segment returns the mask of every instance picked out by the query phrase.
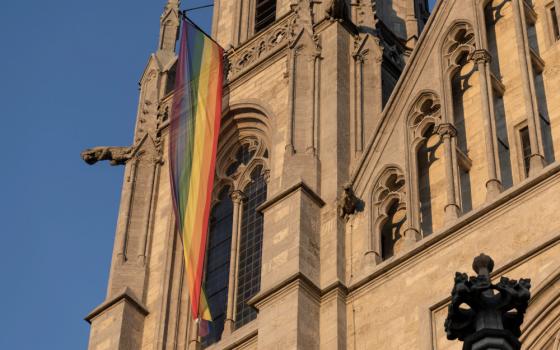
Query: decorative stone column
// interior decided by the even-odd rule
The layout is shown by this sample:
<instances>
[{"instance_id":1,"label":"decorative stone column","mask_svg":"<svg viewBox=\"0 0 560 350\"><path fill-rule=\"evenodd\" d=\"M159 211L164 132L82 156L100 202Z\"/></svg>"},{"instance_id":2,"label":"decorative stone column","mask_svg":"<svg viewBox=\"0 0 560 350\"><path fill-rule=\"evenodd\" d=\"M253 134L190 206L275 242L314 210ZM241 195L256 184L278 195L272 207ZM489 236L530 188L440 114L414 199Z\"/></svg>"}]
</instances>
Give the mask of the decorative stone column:
<instances>
[{"instance_id":1,"label":"decorative stone column","mask_svg":"<svg viewBox=\"0 0 560 350\"><path fill-rule=\"evenodd\" d=\"M533 176L544 167L544 157L540 147L541 141L539 114L535 92L533 73L530 50L528 44L528 39L526 25L525 15L523 7L525 0L513 0L512 2L515 21L516 40L518 49L525 104L526 104L527 124L528 124L531 152L529 176Z\"/></svg>"},{"instance_id":2,"label":"decorative stone column","mask_svg":"<svg viewBox=\"0 0 560 350\"><path fill-rule=\"evenodd\" d=\"M236 190L232 192L231 197L233 204L233 213L232 236L230 256L230 263L227 306L224 330L224 334L231 334L235 327L235 321L234 317L235 313L235 297L237 286L237 276L239 244L239 240L242 212L242 206L245 196L242 191Z\"/></svg>"},{"instance_id":3,"label":"decorative stone column","mask_svg":"<svg viewBox=\"0 0 560 350\"><path fill-rule=\"evenodd\" d=\"M484 122L484 127L488 173L488 179L486 184L487 192L487 200L491 200L497 196L502 190L501 182L498 178L495 144L497 144L495 131L493 127L491 112L493 108L490 96L490 87L489 65L491 61L491 56L487 50L481 49L473 52L471 59L477 66L480 81L482 109Z\"/></svg>"},{"instance_id":4,"label":"decorative stone column","mask_svg":"<svg viewBox=\"0 0 560 350\"><path fill-rule=\"evenodd\" d=\"M457 200L455 189L452 152L452 138L457 135L457 131L451 123L442 123L437 128L436 132L442 137L444 145L446 175L447 193L447 202L445 208L445 222L448 223L458 218L460 210Z\"/></svg>"},{"instance_id":5,"label":"decorative stone column","mask_svg":"<svg viewBox=\"0 0 560 350\"><path fill-rule=\"evenodd\" d=\"M490 274L494 267L494 262L489 256L482 254L474 259L472 267L477 274L477 277L470 277L464 273L456 273L451 302L448 308L448 316L445 322L445 329L449 340L457 339L464 342L463 350L521 350L521 345L519 338L521 334L520 328L530 297L530 279L511 280L503 276L497 284L491 283Z\"/></svg>"}]
</instances>

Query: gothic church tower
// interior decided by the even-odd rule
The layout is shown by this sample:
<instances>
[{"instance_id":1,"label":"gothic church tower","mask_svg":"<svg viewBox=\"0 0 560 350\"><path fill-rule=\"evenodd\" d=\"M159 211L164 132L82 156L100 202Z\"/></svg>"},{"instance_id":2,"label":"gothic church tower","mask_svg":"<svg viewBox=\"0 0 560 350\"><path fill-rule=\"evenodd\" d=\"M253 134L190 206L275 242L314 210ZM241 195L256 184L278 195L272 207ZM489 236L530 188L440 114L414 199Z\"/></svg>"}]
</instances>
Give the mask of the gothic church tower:
<instances>
[{"instance_id":1,"label":"gothic church tower","mask_svg":"<svg viewBox=\"0 0 560 350\"><path fill-rule=\"evenodd\" d=\"M204 284L213 317L209 335L200 338L190 313L181 240L175 231L167 159L169 114L173 93L180 0L169 0L161 17L159 43L140 79L140 98L133 146L125 147L98 147L83 153L85 161L107 160L126 166L107 297L86 319L91 325L89 349L282 349L353 349L447 349L442 319L453 275L483 250L495 258L502 271L514 275L518 270L539 282L539 298L527 315L546 325L554 314L540 315L558 293L560 244L560 220L551 218L560 205L549 198L560 189L554 144L560 137L556 90L560 60L557 7L559 0L441 0L430 16L426 0L214 0L213 37L225 48L227 64ZM540 334L558 334L560 329L535 327L526 339L538 345Z\"/></svg>"}]
</instances>

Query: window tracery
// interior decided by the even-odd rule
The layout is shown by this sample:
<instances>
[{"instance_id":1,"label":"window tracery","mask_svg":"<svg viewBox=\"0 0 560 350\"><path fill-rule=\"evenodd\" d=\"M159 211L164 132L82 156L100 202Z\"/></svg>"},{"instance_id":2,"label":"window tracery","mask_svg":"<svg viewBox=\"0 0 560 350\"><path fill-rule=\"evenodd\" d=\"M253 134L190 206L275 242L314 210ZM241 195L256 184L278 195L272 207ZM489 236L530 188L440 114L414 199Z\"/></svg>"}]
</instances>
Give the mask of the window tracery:
<instances>
[{"instance_id":1,"label":"window tracery","mask_svg":"<svg viewBox=\"0 0 560 350\"><path fill-rule=\"evenodd\" d=\"M263 216L257 209L266 199L267 186L266 181L266 175L262 165L258 165L251 172L250 181L244 189L246 199L243 204L243 212L241 226L239 248L239 269L237 278L238 282L237 292L235 325L237 329L256 318L256 310L251 306L246 303L257 294L260 289L261 266L262 252L263 226Z\"/></svg>"},{"instance_id":2,"label":"window tracery","mask_svg":"<svg viewBox=\"0 0 560 350\"><path fill-rule=\"evenodd\" d=\"M443 121L441 110L441 103L439 97L434 92L426 91L421 93L412 106L409 113L408 121L411 149L410 157L411 163L411 174L410 178L411 186L410 203L415 203L411 211L410 226L415 229L424 237L430 234L437 228L442 226L442 219L445 209L445 194L446 188L441 184L446 182L445 162L451 161L451 157L444 153L442 147L448 124Z\"/></svg>"},{"instance_id":3,"label":"window tracery","mask_svg":"<svg viewBox=\"0 0 560 350\"><path fill-rule=\"evenodd\" d=\"M454 188L449 184L449 198L447 204L457 209L448 212L447 220L451 220L463 213L470 211L473 206L473 194L479 203L481 195L472 191L472 185L471 170L473 162L482 162L489 166L489 162L482 159L471 159L470 144L476 137L478 131L475 126L483 124L483 120L477 120L490 116L481 116L479 111L471 101L474 96L482 95L480 84L486 81L484 76L480 75L478 63L484 64L489 61L488 52L481 50L477 50L473 28L470 24L462 21L452 26L443 45L443 55L447 65L445 71L447 83L446 96L449 106L446 117L446 121L453 129L453 133L449 135L450 151L450 158L454 159L448 172ZM493 130L484 130L487 140L493 137ZM483 178L475 177L475 181L483 181Z\"/></svg>"},{"instance_id":4,"label":"window tracery","mask_svg":"<svg viewBox=\"0 0 560 350\"><path fill-rule=\"evenodd\" d=\"M260 289L260 277L262 246L263 220L262 214L256 210L266 199L268 175L268 150L264 140L257 132L246 133L237 131L230 136L225 129L223 139L227 141L221 147L217 161L213 206L210 227L206 266L205 286L211 311L214 321L210 323L210 334L202 339L203 346L208 346L220 340L225 329L232 331L256 318L256 310L246 304Z\"/></svg>"},{"instance_id":5,"label":"window tracery","mask_svg":"<svg viewBox=\"0 0 560 350\"><path fill-rule=\"evenodd\" d=\"M218 202L213 206L210 218L210 223L207 256L206 273L205 278L204 289L206 293L208 304L211 310L213 320L210 324L209 335L203 338L203 344L208 345L220 340L224 327L228 294L228 280L230 265L230 251L232 235L233 215L233 203L230 197L230 187L224 187L220 192Z\"/></svg>"},{"instance_id":6,"label":"window tracery","mask_svg":"<svg viewBox=\"0 0 560 350\"><path fill-rule=\"evenodd\" d=\"M375 244L372 251L376 251L383 261L394 255L395 246L404 234L403 229L407 219L406 206L406 201L405 178L401 170L395 166L390 166L381 173L372 193L372 204L374 220L374 240Z\"/></svg>"},{"instance_id":7,"label":"window tracery","mask_svg":"<svg viewBox=\"0 0 560 350\"><path fill-rule=\"evenodd\" d=\"M461 22L454 25L446 36L443 47L443 52L444 56L447 61L447 66L454 68L460 66L460 62L461 56L465 54L472 54L475 50L475 36L472 27L466 23Z\"/></svg>"}]
</instances>

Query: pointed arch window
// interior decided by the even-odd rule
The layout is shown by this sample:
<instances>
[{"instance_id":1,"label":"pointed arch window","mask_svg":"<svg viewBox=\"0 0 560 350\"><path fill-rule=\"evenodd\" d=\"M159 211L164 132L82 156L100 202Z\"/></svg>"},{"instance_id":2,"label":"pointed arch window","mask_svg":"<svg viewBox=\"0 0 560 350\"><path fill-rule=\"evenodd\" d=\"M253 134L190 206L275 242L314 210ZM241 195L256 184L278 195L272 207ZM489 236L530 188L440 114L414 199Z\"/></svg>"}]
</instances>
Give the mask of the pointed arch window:
<instances>
[{"instance_id":1,"label":"pointed arch window","mask_svg":"<svg viewBox=\"0 0 560 350\"><path fill-rule=\"evenodd\" d=\"M260 289L260 278L262 254L263 216L257 209L266 199L267 188L268 150L258 137L247 136L238 141L236 139L231 146L223 148L231 150L218 156L216 188L219 193L215 197L209 225L209 235L204 285L213 320L210 324L210 333L202 339L202 346L206 347L219 341L224 331L232 331L255 319L257 315L256 310L247 303Z\"/></svg>"},{"instance_id":2,"label":"pointed arch window","mask_svg":"<svg viewBox=\"0 0 560 350\"><path fill-rule=\"evenodd\" d=\"M210 324L210 332L207 336L203 338L203 344L208 345L220 340L224 327L228 295L228 281L230 265L230 255L232 234L233 216L233 203L230 197L230 188L226 187L219 193L218 202L214 206L211 213L207 254L206 273L204 286L213 320Z\"/></svg>"},{"instance_id":3,"label":"pointed arch window","mask_svg":"<svg viewBox=\"0 0 560 350\"><path fill-rule=\"evenodd\" d=\"M240 236L239 253L239 261L238 282L236 306L236 327L241 327L256 318L256 310L247 304L250 299L257 294L260 289L261 266L262 254L263 224L263 216L257 209L266 199L267 186L262 166L258 166L251 172L251 182L245 187L244 191L246 199L243 205L243 211Z\"/></svg>"},{"instance_id":4,"label":"pointed arch window","mask_svg":"<svg viewBox=\"0 0 560 350\"><path fill-rule=\"evenodd\" d=\"M373 245L369 249L375 252L383 260L391 258L395 253L396 247L398 243L404 236L404 230L407 220L407 209L405 197L406 195L404 175L400 169L394 166L390 166L382 172L377 181L373 191L372 200L372 204L374 224L374 236Z\"/></svg>"}]
</instances>

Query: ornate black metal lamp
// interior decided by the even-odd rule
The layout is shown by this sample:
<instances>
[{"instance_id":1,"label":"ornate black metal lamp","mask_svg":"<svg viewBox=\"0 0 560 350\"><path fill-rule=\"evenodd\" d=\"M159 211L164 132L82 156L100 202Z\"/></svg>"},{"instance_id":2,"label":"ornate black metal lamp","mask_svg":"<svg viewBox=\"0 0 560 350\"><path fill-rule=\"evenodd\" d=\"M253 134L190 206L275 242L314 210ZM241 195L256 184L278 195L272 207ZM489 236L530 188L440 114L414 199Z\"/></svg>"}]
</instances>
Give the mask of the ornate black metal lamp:
<instances>
[{"instance_id":1,"label":"ornate black metal lamp","mask_svg":"<svg viewBox=\"0 0 560 350\"><path fill-rule=\"evenodd\" d=\"M449 340L457 339L464 342L463 350L521 350L521 345L519 338L521 334L520 328L530 297L530 279L511 280L503 276L498 284L492 284L489 276L494 267L494 262L489 256L482 254L473 260L473 270L477 273L476 277L457 272L455 276L455 283L452 292L452 299L448 309L448 316L445 322L445 329Z\"/></svg>"}]
</instances>

